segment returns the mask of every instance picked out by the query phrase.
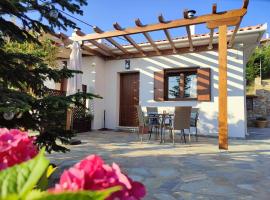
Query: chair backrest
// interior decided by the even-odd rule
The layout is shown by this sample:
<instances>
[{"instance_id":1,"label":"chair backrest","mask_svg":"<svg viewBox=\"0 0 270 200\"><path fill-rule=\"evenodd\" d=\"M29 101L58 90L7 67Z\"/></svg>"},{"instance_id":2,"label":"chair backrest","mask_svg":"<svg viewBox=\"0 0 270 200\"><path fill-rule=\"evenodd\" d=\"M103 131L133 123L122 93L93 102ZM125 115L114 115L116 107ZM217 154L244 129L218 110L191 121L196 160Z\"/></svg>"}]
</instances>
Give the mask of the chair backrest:
<instances>
[{"instance_id":1,"label":"chair backrest","mask_svg":"<svg viewBox=\"0 0 270 200\"><path fill-rule=\"evenodd\" d=\"M139 126L144 126L145 125L144 114L142 110L142 108L139 104L137 107L137 111L138 115Z\"/></svg>"},{"instance_id":2,"label":"chair backrest","mask_svg":"<svg viewBox=\"0 0 270 200\"><path fill-rule=\"evenodd\" d=\"M190 126L192 127L196 127L197 125L197 123L199 115L199 108L192 108L191 113L190 124L191 122Z\"/></svg>"},{"instance_id":3,"label":"chair backrest","mask_svg":"<svg viewBox=\"0 0 270 200\"><path fill-rule=\"evenodd\" d=\"M174 124L174 129L176 130L189 129L190 127L190 123L191 111L192 107L175 107L174 119L173 126Z\"/></svg>"},{"instance_id":4,"label":"chair backrest","mask_svg":"<svg viewBox=\"0 0 270 200\"><path fill-rule=\"evenodd\" d=\"M146 107L147 113L148 114L154 113L158 113L158 108L156 107Z\"/></svg>"},{"instance_id":5,"label":"chair backrest","mask_svg":"<svg viewBox=\"0 0 270 200\"><path fill-rule=\"evenodd\" d=\"M191 118L196 119L196 121L199 115L199 108L192 108L191 111Z\"/></svg>"}]
</instances>

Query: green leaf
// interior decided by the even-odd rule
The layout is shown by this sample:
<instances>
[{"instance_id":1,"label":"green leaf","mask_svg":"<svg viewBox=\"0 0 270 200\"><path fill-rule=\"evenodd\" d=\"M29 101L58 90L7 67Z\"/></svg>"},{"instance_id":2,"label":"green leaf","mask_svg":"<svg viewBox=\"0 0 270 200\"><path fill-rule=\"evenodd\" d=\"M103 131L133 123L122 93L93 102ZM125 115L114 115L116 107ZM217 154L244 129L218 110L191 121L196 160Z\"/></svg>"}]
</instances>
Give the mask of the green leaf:
<instances>
[{"instance_id":1,"label":"green leaf","mask_svg":"<svg viewBox=\"0 0 270 200\"><path fill-rule=\"evenodd\" d=\"M49 179L49 178L54 172L57 168L58 167L53 167L53 165L49 165L46 170L43 174L36 186L36 188L41 190L44 191L47 189L48 189Z\"/></svg>"},{"instance_id":2,"label":"green leaf","mask_svg":"<svg viewBox=\"0 0 270 200\"><path fill-rule=\"evenodd\" d=\"M72 192L54 193L42 192L34 191L29 194L25 199L28 200L103 200L110 196L113 193L120 190L122 188L118 186L116 187L114 187L103 190L97 191L82 191Z\"/></svg>"},{"instance_id":3,"label":"green leaf","mask_svg":"<svg viewBox=\"0 0 270 200\"><path fill-rule=\"evenodd\" d=\"M49 161L44 155L44 149L42 149L38 155L34 158L28 161L23 163L6 169L7 170L0 171L0 199L13 199L12 197L16 195L16 196L20 198L25 196L27 193L33 189L47 168Z\"/></svg>"},{"instance_id":4,"label":"green leaf","mask_svg":"<svg viewBox=\"0 0 270 200\"><path fill-rule=\"evenodd\" d=\"M49 165L46 172L46 177L49 178L54 172L57 168L58 167L53 167L53 165Z\"/></svg>"}]
</instances>

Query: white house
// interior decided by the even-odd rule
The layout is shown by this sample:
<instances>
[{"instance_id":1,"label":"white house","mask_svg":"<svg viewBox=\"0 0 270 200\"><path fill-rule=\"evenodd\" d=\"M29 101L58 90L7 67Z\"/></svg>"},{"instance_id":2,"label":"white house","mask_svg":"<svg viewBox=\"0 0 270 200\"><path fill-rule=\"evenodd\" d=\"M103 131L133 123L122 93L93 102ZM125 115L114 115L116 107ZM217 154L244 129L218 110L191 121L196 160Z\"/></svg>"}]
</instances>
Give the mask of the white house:
<instances>
[{"instance_id":1,"label":"white house","mask_svg":"<svg viewBox=\"0 0 270 200\"><path fill-rule=\"evenodd\" d=\"M166 110L172 112L175 106L190 106L200 108L199 117L198 130L199 134L217 136L218 134L218 92L219 94L218 85L219 78L218 69L218 52L216 47L218 43L218 33L213 34L213 49L209 50L201 48L209 45L210 34L192 35L193 46L196 49L192 52L188 51L184 51L170 55L152 56L147 56L136 58L121 59L117 58L104 59L98 56L88 55L83 56L82 63L82 84L87 86L87 91L101 95L104 99L96 99L91 103L89 103L94 114L93 129L99 129L103 127L104 110L106 113L106 128L115 129L122 126L136 126L136 112L135 105L159 107L160 112ZM229 137L233 137L244 138L247 131L246 108L245 93L246 89L245 76L245 67L248 59L267 29L267 24L241 28L236 35L234 48L228 49L228 125ZM188 36L172 40L177 48L189 48L189 43ZM169 40L155 42L156 46L164 51L171 48ZM149 43L137 44L145 51L153 46ZM125 49L131 52L137 51L132 45L125 46ZM52 83L48 83L51 88L60 89ZM231 37L233 31L228 31L228 39ZM108 46L116 53L120 50ZM90 43L88 47L93 47Z\"/></svg>"}]
</instances>

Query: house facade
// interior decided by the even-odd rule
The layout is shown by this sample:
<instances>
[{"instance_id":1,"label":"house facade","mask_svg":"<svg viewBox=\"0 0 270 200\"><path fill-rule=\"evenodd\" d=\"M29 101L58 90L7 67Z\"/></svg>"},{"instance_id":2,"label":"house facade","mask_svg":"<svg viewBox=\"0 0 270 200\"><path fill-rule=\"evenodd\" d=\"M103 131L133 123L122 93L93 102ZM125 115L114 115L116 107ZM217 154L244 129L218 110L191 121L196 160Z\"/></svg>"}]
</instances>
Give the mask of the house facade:
<instances>
[{"instance_id":1,"label":"house facade","mask_svg":"<svg viewBox=\"0 0 270 200\"><path fill-rule=\"evenodd\" d=\"M168 55L121 59L103 59L97 56L84 56L82 60L82 84L87 86L87 91L99 94L104 99L96 99L92 102L88 102L88 106L92 110L94 117L92 124L93 129L99 129L104 127L104 112L105 110L106 128L115 129L122 127L132 127L136 126L136 105L141 105L144 109L148 106L157 106L160 112L166 111L173 112L175 106L190 106L199 108L198 134L205 135L218 136L218 96L219 92L218 87L219 76L218 63L218 59L219 55L217 50L218 40L218 34L214 34L213 43L213 49L205 50L200 50L209 44L209 34L202 35L192 35L193 43L195 50L191 52L187 50ZM244 138L247 131L245 73L245 67L249 57L261 38L267 28L266 24L240 29L236 35L234 48L228 49L228 77L227 81L228 85L228 127L229 137ZM188 38L184 37L182 38L174 39L174 44L180 48L188 47ZM155 41L156 45L161 49L166 50L170 45L168 41ZM59 89L56 84L49 82L46 84L53 89ZM151 47L149 43L143 43L139 46L146 49ZM133 51L135 47L129 46L125 46L127 50ZM232 32L228 31L228 38Z\"/></svg>"}]
</instances>

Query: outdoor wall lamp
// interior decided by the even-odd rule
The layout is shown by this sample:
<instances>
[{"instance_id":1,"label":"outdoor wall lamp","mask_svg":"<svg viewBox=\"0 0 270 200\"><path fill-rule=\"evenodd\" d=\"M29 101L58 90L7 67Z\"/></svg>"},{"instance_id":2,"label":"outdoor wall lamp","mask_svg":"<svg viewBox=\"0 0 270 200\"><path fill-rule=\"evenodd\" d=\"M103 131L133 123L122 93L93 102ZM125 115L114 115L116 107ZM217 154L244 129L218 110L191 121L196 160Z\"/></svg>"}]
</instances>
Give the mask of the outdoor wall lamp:
<instances>
[{"instance_id":1,"label":"outdoor wall lamp","mask_svg":"<svg viewBox=\"0 0 270 200\"><path fill-rule=\"evenodd\" d=\"M49 16L54 19L57 19L59 15L59 14L58 10L53 7L51 7L51 9L49 13Z\"/></svg>"},{"instance_id":2,"label":"outdoor wall lamp","mask_svg":"<svg viewBox=\"0 0 270 200\"><path fill-rule=\"evenodd\" d=\"M196 13L196 11L194 10L188 10L187 13L187 18L190 19L194 18Z\"/></svg>"},{"instance_id":3,"label":"outdoor wall lamp","mask_svg":"<svg viewBox=\"0 0 270 200\"><path fill-rule=\"evenodd\" d=\"M130 69L130 60L125 60L125 69L128 70Z\"/></svg>"}]
</instances>

